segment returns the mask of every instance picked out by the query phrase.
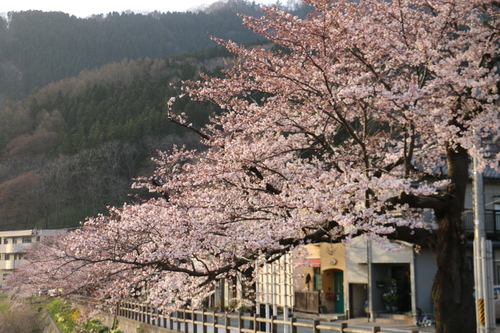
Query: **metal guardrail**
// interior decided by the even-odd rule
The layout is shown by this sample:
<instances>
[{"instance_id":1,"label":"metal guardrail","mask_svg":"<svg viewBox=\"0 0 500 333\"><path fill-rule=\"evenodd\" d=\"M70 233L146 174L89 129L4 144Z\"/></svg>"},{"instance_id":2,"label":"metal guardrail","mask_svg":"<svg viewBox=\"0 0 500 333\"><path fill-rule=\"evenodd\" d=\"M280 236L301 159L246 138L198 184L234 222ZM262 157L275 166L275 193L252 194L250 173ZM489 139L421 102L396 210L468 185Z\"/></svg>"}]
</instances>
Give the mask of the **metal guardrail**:
<instances>
[{"instance_id":1,"label":"metal guardrail","mask_svg":"<svg viewBox=\"0 0 500 333\"><path fill-rule=\"evenodd\" d=\"M169 315L164 315L158 312L156 308L138 303L126 302L119 305L117 315L147 324L185 333L208 333L210 327L213 333L279 333L278 326L281 325L288 327L288 332L293 333L298 333L298 327L312 329L312 333L320 333L320 331L325 331L347 333L366 333L385 332L378 326L374 326L370 329L349 328L347 323L340 323L340 326L321 325L319 320L314 320L309 323L298 322L296 317L289 320L280 320L275 316L268 318L262 318L255 315L251 316L247 316L242 313L218 313L214 311L198 310L187 310L181 309ZM411 333L418 333L418 330L412 330Z\"/></svg>"}]
</instances>

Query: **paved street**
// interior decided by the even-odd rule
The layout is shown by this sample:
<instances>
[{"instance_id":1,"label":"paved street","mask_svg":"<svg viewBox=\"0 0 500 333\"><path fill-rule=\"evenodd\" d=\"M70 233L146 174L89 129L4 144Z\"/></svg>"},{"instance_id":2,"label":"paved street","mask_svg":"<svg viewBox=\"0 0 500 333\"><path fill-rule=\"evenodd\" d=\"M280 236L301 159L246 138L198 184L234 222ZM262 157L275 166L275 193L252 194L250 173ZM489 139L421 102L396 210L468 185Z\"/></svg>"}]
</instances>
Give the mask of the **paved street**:
<instances>
[{"instance_id":1,"label":"paved street","mask_svg":"<svg viewBox=\"0 0 500 333\"><path fill-rule=\"evenodd\" d=\"M352 319L352 320L332 322L322 322L321 325L323 326L340 327L341 322L347 322L349 328L353 328L363 330L367 332L370 332L373 326L381 326L382 332L393 333L408 333L415 330L419 332L435 332L434 327L421 327L407 326L399 324L379 323L369 323L364 319ZM298 333L312 333L312 328L300 326L296 329ZM285 333L289 332L288 328L284 325L278 325L278 333ZM312 320L300 319L296 322L300 324L312 324ZM212 326L208 326L207 333L217 333ZM188 326L189 333L193 333L193 328L190 323ZM197 332L202 332L201 325L198 325ZM236 326L236 323L231 322L231 326ZM237 331L231 330L231 333L237 333ZM244 327L248 328L248 323L246 323ZM217 323L219 324L223 324L222 320ZM323 332L327 332L330 330L323 330ZM278 320L282 320L282 318L278 318ZM266 329L266 331L270 331L270 329ZM330 332L338 332L337 330ZM497 331L500 333L500 330Z\"/></svg>"}]
</instances>

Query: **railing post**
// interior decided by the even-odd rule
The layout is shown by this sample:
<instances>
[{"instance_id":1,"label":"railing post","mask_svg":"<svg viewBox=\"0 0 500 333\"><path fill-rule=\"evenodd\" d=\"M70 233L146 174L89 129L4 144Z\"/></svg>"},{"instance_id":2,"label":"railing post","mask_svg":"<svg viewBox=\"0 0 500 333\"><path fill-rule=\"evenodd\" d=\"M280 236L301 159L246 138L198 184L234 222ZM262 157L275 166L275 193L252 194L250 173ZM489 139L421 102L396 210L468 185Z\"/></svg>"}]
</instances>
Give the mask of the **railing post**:
<instances>
[{"instance_id":1,"label":"railing post","mask_svg":"<svg viewBox=\"0 0 500 333\"><path fill-rule=\"evenodd\" d=\"M271 332L274 333L278 333L278 328L276 323L274 322L277 320L277 316L276 315L272 315L274 316L271 316L271 323L270 328L271 326Z\"/></svg>"},{"instance_id":2,"label":"railing post","mask_svg":"<svg viewBox=\"0 0 500 333\"><path fill-rule=\"evenodd\" d=\"M372 333L375 333L380 332L380 327L378 326L373 326L372 329Z\"/></svg>"},{"instance_id":3,"label":"railing post","mask_svg":"<svg viewBox=\"0 0 500 333\"><path fill-rule=\"evenodd\" d=\"M183 309L184 326L184 333L189 333L189 328L188 317L187 319L188 315L188 314L186 309Z\"/></svg>"},{"instance_id":4,"label":"railing post","mask_svg":"<svg viewBox=\"0 0 500 333\"><path fill-rule=\"evenodd\" d=\"M340 333L345 333L345 328L349 327L348 326L348 324L344 322L345 323L341 323L340 326Z\"/></svg>"},{"instance_id":5,"label":"railing post","mask_svg":"<svg viewBox=\"0 0 500 333\"><path fill-rule=\"evenodd\" d=\"M218 318L217 314L214 309L213 313L212 322L213 329L213 333L218 333L218 328L216 328L216 326L218 323Z\"/></svg>"},{"instance_id":6,"label":"railing post","mask_svg":"<svg viewBox=\"0 0 500 333\"><path fill-rule=\"evenodd\" d=\"M254 314L253 323L253 331L256 332L258 331L257 326L260 325L260 322L257 322L257 314Z\"/></svg>"},{"instance_id":7,"label":"railing post","mask_svg":"<svg viewBox=\"0 0 500 333\"><path fill-rule=\"evenodd\" d=\"M244 322L242 318L242 312L238 312L238 319L237 317L238 323L238 332L241 332L241 329L244 328Z\"/></svg>"},{"instance_id":8,"label":"railing post","mask_svg":"<svg viewBox=\"0 0 500 333\"><path fill-rule=\"evenodd\" d=\"M293 317L290 320L290 333L297 333L297 328L294 324L297 322L297 318Z\"/></svg>"},{"instance_id":9,"label":"railing post","mask_svg":"<svg viewBox=\"0 0 500 333\"><path fill-rule=\"evenodd\" d=\"M318 320L313 320L313 325L312 332L315 333L320 333L320 330L317 329L318 324L319 326L320 321Z\"/></svg>"},{"instance_id":10,"label":"railing post","mask_svg":"<svg viewBox=\"0 0 500 333\"><path fill-rule=\"evenodd\" d=\"M197 325L195 324L196 318L195 310L193 308L191 311L191 320L193 328L193 333L197 333Z\"/></svg>"},{"instance_id":11,"label":"railing post","mask_svg":"<svg viewBox=\"0 0 500 333\"><path fill-rule=\"evenodd\" d=\"M226 311L224 318L224 333L230 333L229 328L228 330L228 326L230 326L230 317L229 319L228 314Z\"/></svg>"},{"instance_id":12,"label":"railing post","mask_svg":"<svg viewBox=\"0 0 500 333\"><path fill-rule=\"evenodd\" d=\"M181 325L180 327L180 322L181 314L179 310L177 310L176 313L176 327L177 331L180 331Z\"/></svg>"},{"instance_id":13,"label":"railing post","mask_svg":"<svg viewBox=\"0 0 500 333\"><path fill-rule=\"evenodd\" d=\"M202 333L207 333L207 316L205 312L205 309L203 309L202 312Z\"/></svg>"}]
</instances>

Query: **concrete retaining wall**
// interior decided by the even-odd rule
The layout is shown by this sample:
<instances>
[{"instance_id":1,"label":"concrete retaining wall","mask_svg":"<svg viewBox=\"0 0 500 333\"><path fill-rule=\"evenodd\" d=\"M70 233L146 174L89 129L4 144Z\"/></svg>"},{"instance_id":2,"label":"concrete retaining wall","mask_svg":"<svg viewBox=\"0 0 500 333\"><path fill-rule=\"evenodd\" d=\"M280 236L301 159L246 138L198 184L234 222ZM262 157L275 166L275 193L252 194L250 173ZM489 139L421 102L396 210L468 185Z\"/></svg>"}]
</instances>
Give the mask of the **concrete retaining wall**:
<instances>
[{"instance_id":1,"label":"concrete retaining wall","mask_svg":"<svg viewBox=\"0 0 500 333\"><path fill-rule=\"evenodd\" d=\"M124 317L119 316L115 316L107 313L101 313L94 318L99 320L102 324L111 328L116 320L118 321L118 329L125 333L179 333L175 331L155 326L147 324L134 320ZM51 331L46 333L52 333Z\"/></svg>"},{"instance_id":2,"label":"concrete retaining wall","mask_svg":"<svg viewBox=\"0 0 500 333\"><path fill-rule=\"evenodd\" d=\"M118 329L125 333L177 333L179 332L143 323L130 319L105 313L101 313L94 318L98 320L104 325L112 328L116 318L118 322ZM63 333L56 323L50 315L47 310L43 309L40 314L42 333Z\"/></svg>"},{"instance_id":3,"label":"concrete retaining wall","mask_svg":"<svg viewBox=\"0 0 500 333\"><path fill-rule=\"evenodd\" d=\"M140 332L141 333L178 333L175 331L143 323L130 319L124 317L118 316L118 328L125 333L136 333Z\"/></svg>"},{"instance_id":4,"label":"concrete retaining wall","mask_svg":"<svg viewBox=\"0 0 500 333\"><path fill-rule=\"evenodd\" d=\"M40 321L42 325L42 332L45 333L62 333L62 332L50 315L47 310L43 309L40 314Z\"/></svg>"}]
</instances>

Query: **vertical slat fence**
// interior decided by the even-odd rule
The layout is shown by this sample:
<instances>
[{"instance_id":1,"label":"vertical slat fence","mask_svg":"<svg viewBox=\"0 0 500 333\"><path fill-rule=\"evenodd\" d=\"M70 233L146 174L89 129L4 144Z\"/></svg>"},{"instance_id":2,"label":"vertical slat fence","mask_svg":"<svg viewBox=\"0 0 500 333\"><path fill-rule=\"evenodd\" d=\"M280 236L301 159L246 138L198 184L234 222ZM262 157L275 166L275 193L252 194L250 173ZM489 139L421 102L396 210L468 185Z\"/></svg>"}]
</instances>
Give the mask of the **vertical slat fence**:
<instances>
[{"instance_id":1,"label":"vertical slat fence","mask_svg":"<svg viewBox=\"0 0 500 333\"><path fill-rule=\"evenodd\" d=\"M302 322L298 322L296 318L292 318L286 321L280 320L275 316L268 318L261 318L256 315L250 316L246 316L241 313L234 313L230 314L224 313L211 312L204 310L192 310L180 309L170 315L162 315L157 309L137 303L128 302L120 304L118 308L118 315L126 318L161 327L173 330L174 323L178 332L187 333L265 333L267 332L261 330L261 323L269 324L270 329L270 333L278 333L278 325L289 326L289 333L298 333L299 326L313 331L311 333L331 332L352 333L368 333L385 332L378 326L374 326L369 329L349 328L346 322L340 323L340 326L322 325L318 319L308 323ZM411 330L410 333L418 333L418 330ZM245 322L249 323L248 328L245 328ZM236 326L231 326L232 322Z\"/></svg>"}]
</instances>

